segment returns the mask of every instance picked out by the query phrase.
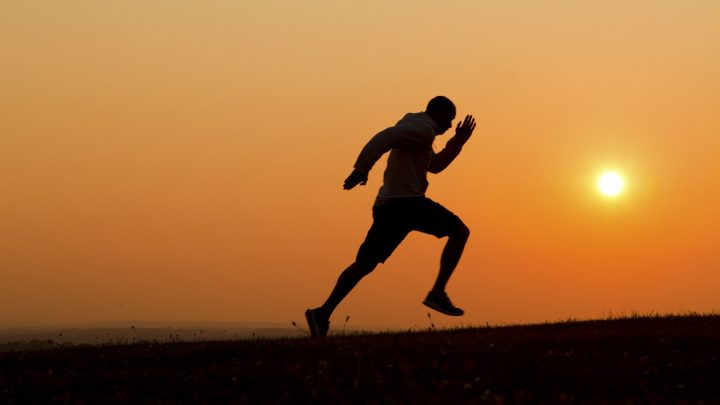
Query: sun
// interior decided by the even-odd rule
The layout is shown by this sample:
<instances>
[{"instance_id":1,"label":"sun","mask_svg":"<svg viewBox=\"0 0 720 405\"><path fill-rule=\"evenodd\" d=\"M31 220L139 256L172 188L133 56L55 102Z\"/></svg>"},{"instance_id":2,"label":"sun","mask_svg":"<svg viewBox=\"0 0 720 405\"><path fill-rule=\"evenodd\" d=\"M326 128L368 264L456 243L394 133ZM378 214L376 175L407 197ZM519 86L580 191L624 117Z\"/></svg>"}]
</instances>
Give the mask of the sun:
<instances>
[{"instance_id":1,"label":"sun","mask_svg":"<svg viewBox=\"0 0 720 405\"><path fill-rule=\"evenodd\" d=\"M602 173L599 177L597 182L597 186L599 190L604 196L611 197L615 197L622 193L625 183L622 176L618 172L612 171L607 171Z\"/></svg>"}]
</instances>

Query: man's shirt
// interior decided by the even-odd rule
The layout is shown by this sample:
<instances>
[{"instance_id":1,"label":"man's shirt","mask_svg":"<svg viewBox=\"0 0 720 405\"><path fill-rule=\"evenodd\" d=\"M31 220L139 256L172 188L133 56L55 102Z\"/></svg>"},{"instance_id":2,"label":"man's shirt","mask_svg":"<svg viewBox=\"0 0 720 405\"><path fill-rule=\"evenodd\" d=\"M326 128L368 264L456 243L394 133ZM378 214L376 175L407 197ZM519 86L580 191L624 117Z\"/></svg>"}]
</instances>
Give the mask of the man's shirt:
<instances>
[{"instance_id":1,"label":"man's shirt","mask_svg":"<svg viewBox=\"0 0 720 405\"><path fill-rule=\"evenodd\" d=\"M367 174L383 154L390 151L384 176L384 181L374 204L379 205L393 198L415 197L424 196L428 186L427 172L438 173L446 168L460 152L464 143L456 137L451 138L442 151L435 153L433 149L433 142L436 136L437 126L431 117L423 112L406 114L395 126L386 129L377 134L364 146L353 168Z\"/></svg>"}]
</instances>

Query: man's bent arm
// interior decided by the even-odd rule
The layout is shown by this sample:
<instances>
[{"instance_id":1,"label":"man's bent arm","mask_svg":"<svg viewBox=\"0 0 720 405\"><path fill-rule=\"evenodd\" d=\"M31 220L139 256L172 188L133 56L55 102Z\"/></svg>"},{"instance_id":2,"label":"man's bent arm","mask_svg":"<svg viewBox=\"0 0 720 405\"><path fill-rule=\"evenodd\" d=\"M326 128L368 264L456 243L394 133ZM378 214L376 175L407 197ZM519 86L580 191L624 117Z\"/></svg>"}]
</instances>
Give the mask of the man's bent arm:
<instances>
[{"instance_id":1,"label":"man's bent arm","mask_svg":"<svg viewBox=\"0 0 720 405\"><path fill-rule=\"evenodd\" d=\"M429 167L428 171L435 174L439 173L449 166L452 161L458 156L465 142L455 136L449 140L443 150L433 155Z\"/></svg>"},{"instance_id":2,"label":"man's bent arm","mask_svg":"<svg viewBox=\"0 0 720 405\"><path fill-rule=\"evenodd\" d=\"M456 134L448 142L442 151L433 155L428 170L432 173L438 173L445 169L457 156L460 152L463 146L471 136L476 126L474 118L470 115L466 115L465 119L459 123L456 129Z\"/></svg>"}]
</instances>

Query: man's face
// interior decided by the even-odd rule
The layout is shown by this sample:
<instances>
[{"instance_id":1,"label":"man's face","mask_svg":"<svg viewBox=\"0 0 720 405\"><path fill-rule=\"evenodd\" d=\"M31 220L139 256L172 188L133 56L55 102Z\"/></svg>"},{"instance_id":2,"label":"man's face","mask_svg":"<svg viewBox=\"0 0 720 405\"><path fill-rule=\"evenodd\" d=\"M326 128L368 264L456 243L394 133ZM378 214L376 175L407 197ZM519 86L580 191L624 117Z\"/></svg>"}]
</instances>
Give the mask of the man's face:
<instances>
[{"instance_id":1,"label":"man's face","mask_svg":"<svg viewBox=\"0 0 720 405\"><path fill-rule=\"evenodd\" d=\"M455 112L441 112L436 114L433 118L436 123L438 132L437 135L441 135L445 133L449 129L452 127L452 122L455 117Z\"/></svg>"}]
</instances>

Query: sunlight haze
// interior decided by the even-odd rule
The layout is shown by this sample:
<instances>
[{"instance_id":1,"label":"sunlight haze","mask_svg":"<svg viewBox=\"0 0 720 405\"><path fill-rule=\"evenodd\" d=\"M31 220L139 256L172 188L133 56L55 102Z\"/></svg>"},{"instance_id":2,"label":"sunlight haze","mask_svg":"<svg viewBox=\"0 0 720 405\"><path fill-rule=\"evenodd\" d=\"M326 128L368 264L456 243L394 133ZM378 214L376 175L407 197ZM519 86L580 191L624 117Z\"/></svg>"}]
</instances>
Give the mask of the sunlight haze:
<instances>
[{"instance_id":1,"label":"sunlight haze","mask_svg":"<svg viewBox=\"0 0 720 405\"><path fill-rule=\"evenodd\" d=\"M429 177L428 196L458 214L472 231L465 253L447 288L453 300L467 311L460 319L431 314L436 326L513 323L653 312L717 311L720 280L720 179L720 2L715 0L467 1L188 1L148 0L143 2L7 0L0 3L2 61L0 71L0 327L125 321L192 322L196 321L302 323L304 309L321 304L340 273L352 261L372 221L371 207L382 181L385 157L373 168L366 186L344 191L342 185L362 147L375 133L396 123L405 113L422 111L430 97L443 94L456 102L458 119L473 113L477 130L448 170ZM436 275L444 240L413 232L388 261L363 280L334 313L333 326L350 317L348 327L427 328L430 323L422 301ZM612 201L597 191L598 176L609 167L617 167L628 184ZM435 140L437 150L453 135L453 128Z\"/></svg>"}]
</instances>

